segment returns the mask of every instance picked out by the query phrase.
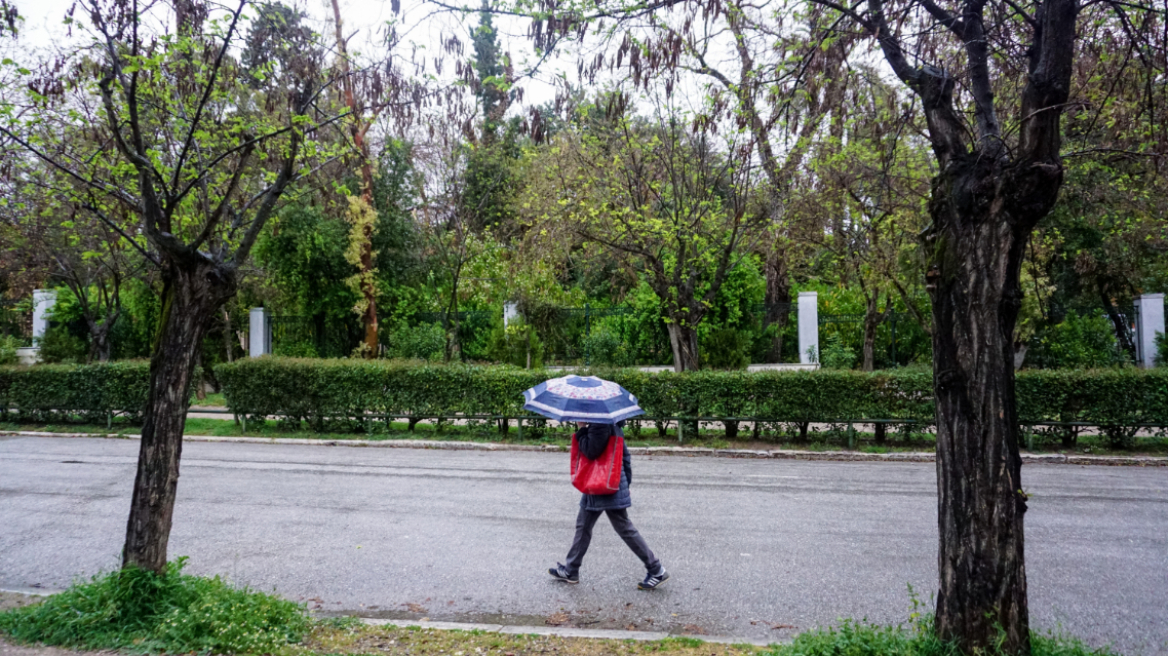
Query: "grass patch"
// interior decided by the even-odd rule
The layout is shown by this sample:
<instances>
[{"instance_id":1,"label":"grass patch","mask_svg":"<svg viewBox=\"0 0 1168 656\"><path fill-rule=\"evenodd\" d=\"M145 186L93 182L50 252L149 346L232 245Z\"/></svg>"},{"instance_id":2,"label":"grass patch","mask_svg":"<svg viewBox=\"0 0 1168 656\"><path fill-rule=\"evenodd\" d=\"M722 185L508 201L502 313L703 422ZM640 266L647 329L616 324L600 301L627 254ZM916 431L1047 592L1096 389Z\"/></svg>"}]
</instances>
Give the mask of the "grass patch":
<instances>
[{"instance_id":1,"label":"grass patch","mask_svg":"<svg viewBox=\"0 0 1168 656\"><path fill-rule=\"evenodd\" d=\"M472 656L480 654L494 654L500 656L530 656L552 654L559 656L589 656L655 654L668 654L672 656L963 656L955 647L936 639L927 621L912 627L891 627L846 621L837 626L803 633L788 644L759 647L748 644L727 645L707 642L691 636L674 636L658 641L611 640L453 631L387 626L374 627L357 625L341 628L319 623L304 644L291 649L301 653L340 655L350 654L400 656ZM1093 649L1074 639L1034 633L1032 637L1032 656L1118 656L1109 649ZM983 656L1002 656L999 649Z\"/></svg>"},{"instance_id":2,"label":"grass patch","mask_svg":"<svg viewBox=\"0 0 1168 656\"><path fill-rule=\"evenodd\" d=\"M101 575L47 598L44 602L0 613L0 630L19 641L85 649L114 649L158 653L273 653L301 640L311 628L311 621L301 605L267 594L232 587L219 578L205 578L182 574L183 559L178 560L162 575L140 569L128 569Z\"/></svg>"},{"instance_id":3,"label":"grass patch","mask_svg":"<svg viewBox=\"0 0 1168 656\"><path fill-rule=\"evenodd\" d=\"M198 399L197 396L192 399L192 406L205 407L226 407L225 397L223 393L207 393L203 399Z\"/></svg>"},{"instance_id":4,"label":"grass patch","mask_svg":"<svg viewBox=\"0 0 1168 656\"><path fill-rule=\"evenodd\" d=\"M758 656L964 656L952 643L943 642L935 635L930 618L924 618L912 627L891 627L846 620L838 626L801 633L789 644L769 647ZM1050 633L1031 632L1031 656L1119 656L1107 647L1098 649L1092 648L1075 639ZM985 656L1007 656L999 647L986 652Z\"/></svg>"},{"instance_id":5,"label":"grass patch","mask_svg":"<svg viewBox=\"0 0 1168 656\"><path fill-rule=\"evenodd\" d=\"M525 427L522 438L513 421L509 431L501 432L494 423L417 423L411 431L408 422L378 420L365 422L332 420L324 432L316 432L302 422L252 419L246 422L246 430L228 414L221 418L187 418L186 434L226 437L238 436L336 441L351 440L423 440L476 442L480 443L553 445L568 448L572 430L565 426ZM652 425L643 427L638 433L625 431L628 446L678 446L723 449L826 451L853 451L867 453L930 452L936 448L933 434L915 433L908 439L890 434L884 443L877 444L872 433L856 431L850 450L846 432L834 426L809 431L808 439L800 441L784 434L765 434L753 440L750 431L742 430L736 440L726 440L724 431L704 428L695 439L688 432L683 443L677 440L675 429L671 428L662 436ZM1105 455L1168 455L1168 435L1140 436L1131 450L1113 449L1103 434L1081 434L1073 447L1065 448L1056 440L1046 437L1035 440L1031 453L1047 453ZM0 430L92 433L137 435L141 428L121 417L114 418L112 425L85 423L77 416L46 424L21 421L0 422Z\"/></svg>"},{"instance_id":6,"label":"grass patch","mask_svg":"<svg viewBox=\"0 0 1168 656\"><path fill-rule=\"evenodd\" d=\"M0 632L20 641L87 649L114 649L136 653L227 654L285 656L548 656L635 656L643 654L666 654L670 656L963 656L958 650L934 637L930 616L916 619L908 626L888 627L853 621L796 635L792 643L762 647L743 643L730 645L706 642L699 637L681 635L653 641L597 639L391 626L371 626L352 616L309 619L302 606L261 593L233 589L220 580L181 575L181 560L163 578L139 570L108 574L73 587L38 604L0 613ZM1051 634L1032 633L1032 656L1118 656L1113 650L1092 648L1075 639ZM993 649L978 656L1004 656L1000 650Z\"/></svg>"}]
</instances>

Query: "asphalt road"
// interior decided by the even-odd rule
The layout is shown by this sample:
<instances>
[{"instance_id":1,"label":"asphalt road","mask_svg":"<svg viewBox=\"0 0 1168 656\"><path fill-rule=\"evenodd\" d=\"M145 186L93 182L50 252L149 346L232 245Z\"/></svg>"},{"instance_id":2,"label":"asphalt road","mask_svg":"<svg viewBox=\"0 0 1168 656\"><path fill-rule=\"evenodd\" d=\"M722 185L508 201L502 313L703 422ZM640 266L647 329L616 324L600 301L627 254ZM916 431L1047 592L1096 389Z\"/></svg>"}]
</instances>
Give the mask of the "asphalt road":
<instances>
[{"instance_id":1,"label":"asphalt road","mask_svg":"<svg viewBox=\"0 0 1168 656\"><path fill-rule=\"evenodd\" d=\"M652 629L775 640L846 617L889 623L905 622L910 611L909 584L928 602L936 584L935 470L932 464L810 462L668 457L635 458L632 518L673 575L671 580L652 594L635 590L643 568L601 519L578 587L552 581L545 570L564 557L572 533L578 498L568 482L566 454L190 443L185 446L170 554L190 556L189 569L306 601L325 610L437 620L543 624L546 617L564 611L580 627ZM1032 496L1026 524L1031 617L1038 630L1065 630L1098 645L1110 643L1127 654L1168 654L1168 468L1026 466L1025 487ZM133 483L137 441L65 438L0 438L0 588L65 587L72 579L116 567Z\"/></svg>"}]
</instances>

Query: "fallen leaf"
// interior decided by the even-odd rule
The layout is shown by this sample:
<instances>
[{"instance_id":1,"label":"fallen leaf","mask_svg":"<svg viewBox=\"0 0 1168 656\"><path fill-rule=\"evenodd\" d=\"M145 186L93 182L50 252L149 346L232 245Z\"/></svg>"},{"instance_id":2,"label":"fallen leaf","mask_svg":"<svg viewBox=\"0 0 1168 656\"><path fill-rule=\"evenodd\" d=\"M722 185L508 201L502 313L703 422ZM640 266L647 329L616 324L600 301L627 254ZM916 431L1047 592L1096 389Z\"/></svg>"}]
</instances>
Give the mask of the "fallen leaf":
<instances>
[{"instance_id":1,"label":"fallen leaf","mask_svg":"<svg viewBox=\"0 0 1168 656\"><path fill-rule=\"evenodd\" d=\"M559 626L568 622L570 616L566 613L561 611L551 615L546 618L545 623L551 626Z\"/></svg>"},{"instance_id":2,"label":"fallen leaf","mask_svg":"<svg viewBox=\"0 0 1168 656\"><path fill-rule=\"evenodd\" d=\"M794 626L787 624L776 624L771 627L773 630L792 629L798 628Z\"/></svg>"},{"instance_id":3,"label":"fallen leaf","mask_svg":"<svg viewBox=\"0 0 1168 656\"><path fill-rule=\"evenodd\" d=\"M627 630L631 631L636 630L636 625L634 624L630 624L626 626L626 630Z\"/></svg>"},{"instance_id":4,"label":"fallen leaf","mask_svg":"<svg viewBox=\"0 0 1168 656\"><path fill-rule=\"evenodd\" d=\"M683 629L684 633L699 635L704 635L707 633L706 630L699 626L694 624L687 624Z\"/></svg>"},{"instance_id":5,"label":"fallen leaf","mask_svg":"<svg viewBox=\"0 0 1168 656\"><path fill-rule=\"evenodd\" d=\"M402 604L402 605L407 607L408 611L414 613L426 613L427 609L419 604L410 602Z\"/></svg>"}]
</instances>

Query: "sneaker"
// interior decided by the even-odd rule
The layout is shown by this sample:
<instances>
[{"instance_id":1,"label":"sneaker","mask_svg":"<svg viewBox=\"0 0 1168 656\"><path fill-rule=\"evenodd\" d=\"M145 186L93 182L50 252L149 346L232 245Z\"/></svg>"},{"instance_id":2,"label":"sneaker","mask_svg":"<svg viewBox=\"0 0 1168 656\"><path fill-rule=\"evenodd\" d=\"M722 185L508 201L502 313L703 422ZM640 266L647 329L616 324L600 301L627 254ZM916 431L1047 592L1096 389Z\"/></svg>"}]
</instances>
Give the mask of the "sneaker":
<instances>
[{"instance_id":1,"label":"sneaker","mask_svg":"<svg viewBox=\"0 0 1168 656\"><path fill-rule=\"evenodd\" d=\"M667 571L662 567L657 574L649 573L643 581L637 584L638 589L645 590L654 590L670 578Z\"/></svg>"},{"instance_id":2,"label":"sneaker","mask_svg":"<svg viewBox=\"0 0 1168 656\"><path fill-rule=\"evenodd\" d=\"M557 567L548 569L549 574L556 579L567 583L574 584L580 583L578 573L569 573L568 569L561 563L557 563Z\"/></svg>"}]
</instances>

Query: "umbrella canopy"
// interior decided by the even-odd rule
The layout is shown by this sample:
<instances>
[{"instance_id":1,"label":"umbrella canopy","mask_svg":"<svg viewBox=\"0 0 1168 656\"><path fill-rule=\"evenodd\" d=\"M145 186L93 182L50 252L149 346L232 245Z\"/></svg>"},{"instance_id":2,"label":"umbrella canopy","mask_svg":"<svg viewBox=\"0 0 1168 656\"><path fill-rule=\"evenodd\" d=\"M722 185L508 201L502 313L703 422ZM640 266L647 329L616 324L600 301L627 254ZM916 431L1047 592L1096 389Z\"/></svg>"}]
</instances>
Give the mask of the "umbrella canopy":
<instances>
[{"instance_id":1,"label":"umbrella canopy","mask_svg":"<svg viewBox=\"0 0 1168 656\"><path fill-rule=\"evenodd\" d=\"M634 396L618 384L592 376L581 376L571 375L549 380L525 391L525 409L557 421L568 422L575 421L592 423L613 424L644 413Z\"/></svg>"}]
</instances>

